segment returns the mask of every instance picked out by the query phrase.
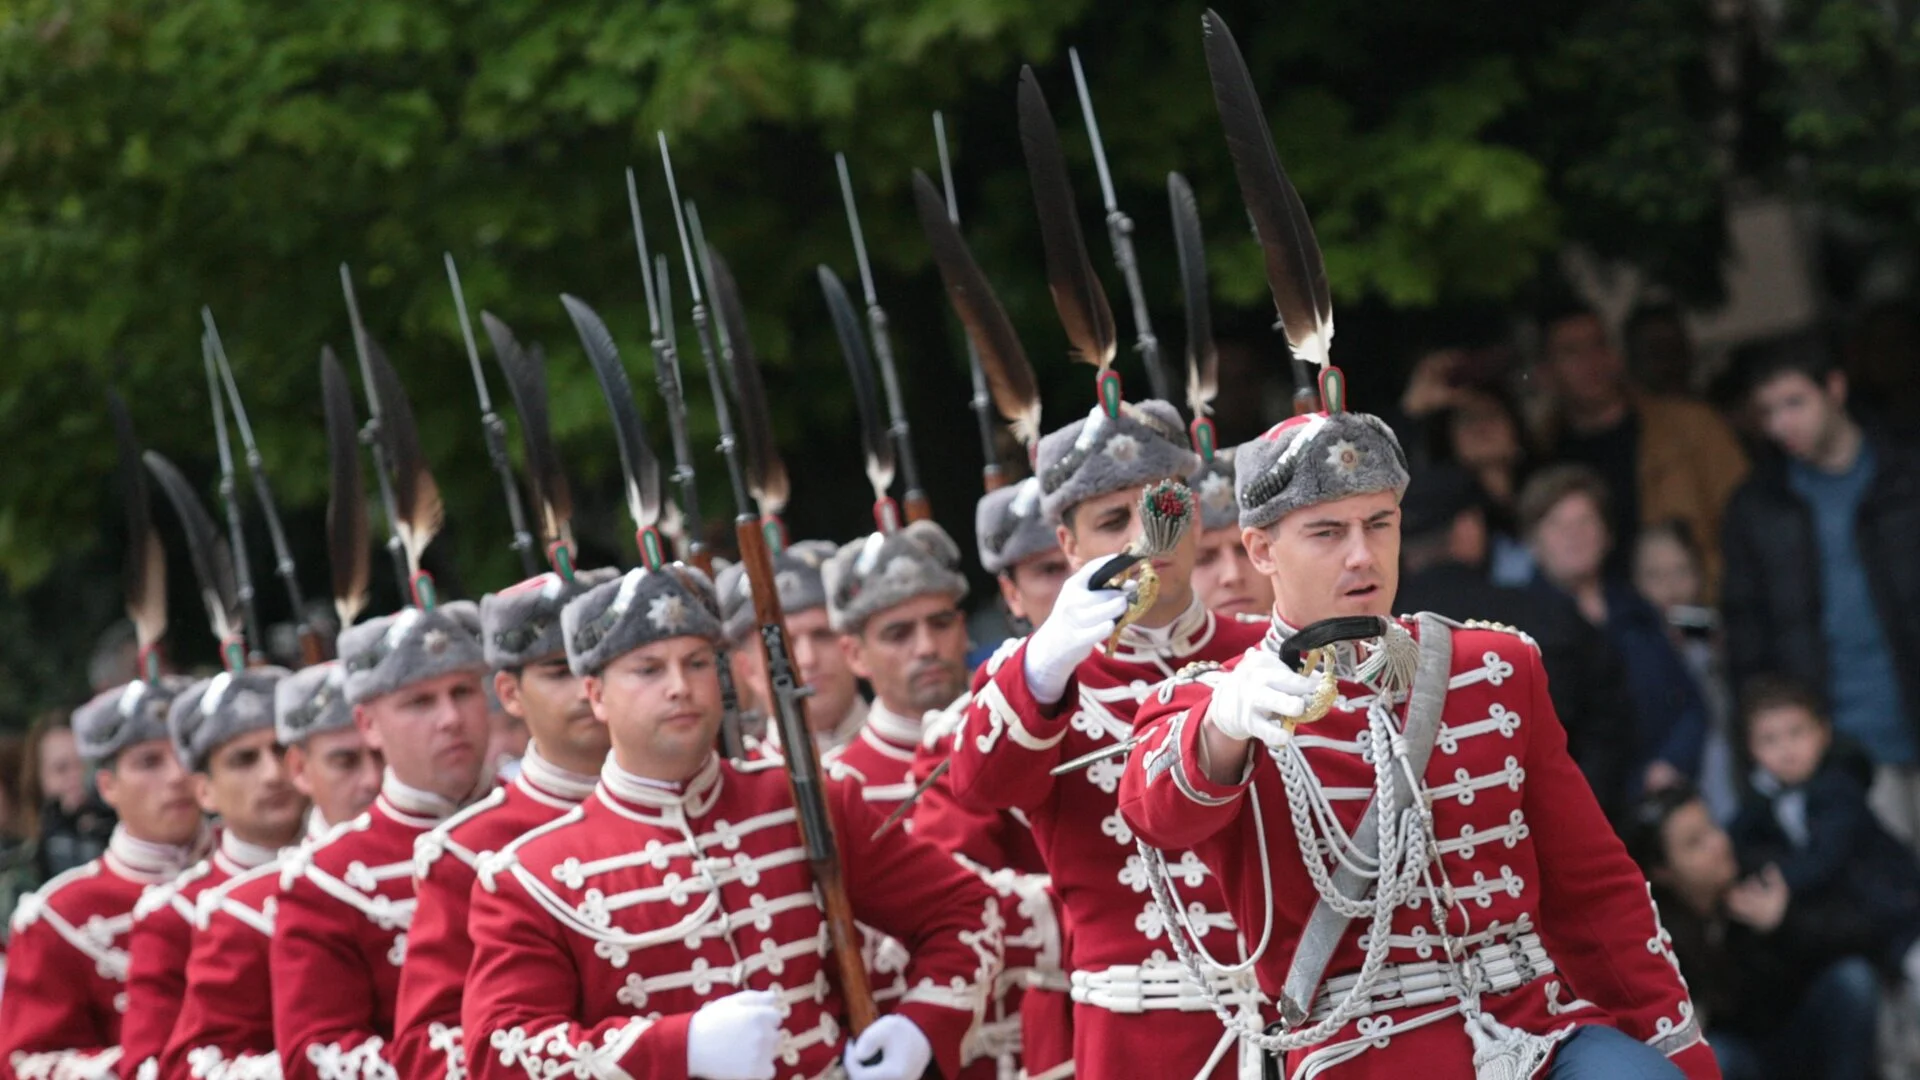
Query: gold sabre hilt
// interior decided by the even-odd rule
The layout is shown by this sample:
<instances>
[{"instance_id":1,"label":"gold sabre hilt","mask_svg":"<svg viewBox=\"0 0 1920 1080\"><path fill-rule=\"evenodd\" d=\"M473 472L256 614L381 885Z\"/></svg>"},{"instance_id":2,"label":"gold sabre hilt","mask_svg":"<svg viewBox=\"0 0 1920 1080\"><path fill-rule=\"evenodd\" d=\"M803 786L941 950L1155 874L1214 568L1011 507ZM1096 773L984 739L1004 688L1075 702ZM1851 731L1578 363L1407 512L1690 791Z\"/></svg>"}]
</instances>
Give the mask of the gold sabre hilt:
<instances>
[{"instance_id":1,"label":"gold sabre hilt","mask_svg":"<svg viewBox=\"0 0 1920 1080\"><path fill-rule=\"evenodd\" d=\"M1306 707L1300 716L1284 719L1285 731L1290 735L1301 725L1314 723L1325 717L1337 700L1338 695L1337 678L1335 674L1335 652L1330 645L1311 649L1302 655L1297 670L1302 677L1319 676L1318 684L1306 702Z\"/></svg>"}]
</instances>

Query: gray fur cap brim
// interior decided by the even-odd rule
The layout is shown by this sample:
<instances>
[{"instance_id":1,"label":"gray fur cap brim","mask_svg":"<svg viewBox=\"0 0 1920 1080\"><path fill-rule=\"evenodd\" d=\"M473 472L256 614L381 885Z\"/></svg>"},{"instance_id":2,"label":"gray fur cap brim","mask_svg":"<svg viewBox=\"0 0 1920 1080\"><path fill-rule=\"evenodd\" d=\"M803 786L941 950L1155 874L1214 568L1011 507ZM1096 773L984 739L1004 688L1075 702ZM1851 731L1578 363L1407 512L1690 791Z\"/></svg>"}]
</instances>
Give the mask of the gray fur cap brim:
<instances>
[{"instance_id":1,"label":"gray fur cap brim","mask_svg":"<svg viewBox=\"0 0 1920 1080\"><path fill-rule=\"evenodd\" d=\"M967 580L959 571L960 549L944 530L930 520L910 523L889 534L875 533L842 546L822 569L827 593L830 625L838 633L857 633L873 615L924 594L945 594L957 601L967 593Z\"/></svg>"},{"instance_id":2,"label":"gray fur cap brim","mask_svg":"<svg viewBox=\"0 0 1920 1080\"><path fill-rule=\"evenodd\" d=\"M71 714L71 724L79 755L94 766L102 765L130 746L156 739L168 739L167 714L173 699L193 683L185 676L163 675L158 684L137 680L97 694Z\"/></svg>"},{"instance_id":3,"label":"gray fur cap brim","mask_svg":"<svg viewBox=\"0 0 1920 1080\"><path fill-rule=\"evenodd\" d=\"M1088 416L1042 438L1037 446L1036 471L1042 486L1044 512L1050 522L1060 523L1066 510L1090 498L1168 478L1187 478L1199 468L1200 458L1191 448L1177 409L1165 401L1151 400L1123 404L1119 418L1109 418L1097 404Z\"/></svg>"},{"instance_id":4,"label":"gray fur cap brim","mask_svg":"<svg viewBox=\"0 0 1920 1080\"><path fill-rule=\"evenodd\" d=\"M1197 497L1201 513L1201 527L1204 532L1230 527L1239 528L1239 509L1235 488L1234 448L1223 448L1187 480Z\"/></svg>"},{"instance_id":5,"label":"gray fur cap brim","mask_svg":"<svg viewBox=\"0 0 1920 1080\"><path fill-rule=\"evenodd\" d=\"M1384 421L1370 414L1343 412L1334 414L1312 413L1287 419L1259 437L1236 448L1236 492L1240 506L1240 524L1246 528L1262 528L1303 507L1374 492L1391 491L1403 496L1410 479L1404 453L1396 436Z\"/></svg>"},{"instance_id":6,"label":"gray fur cap brim","mask_svg":"<svg viewBox=\"0 0 1920 1080\"><path fill-rule=\"evenodd\" d=\"M616 578L620 572L614 568L598 568L576 572L572 582L551 571L525 580L498 592L485 594L480 601L481 639L486 664L495 670L510 669L565 655L565 642L559 615L568 602L591 588Z\"/></svg>"},{"instance_id":7,"label":"gray fur cap brim","mask_svg":"<svg viewBox=\"0 0 1920 1080\"><path fill-rule=\"evenodd\" d=\"M999 574L1033 556L1059 550L1055 526L1045 513L1038 478L1031 477L1021 483L986 493L976 505L976 542L981 565L990 573Z\"/></svg>"},{"instance_id":8,"label":"gray fur cap brim","mask_svg":"<svg viewBox=\"0 0 1920 1080\"><path fill-rule=\"evenodd\" d=\"M190 771L205 771L214 751L226 743L249 732L274 729L276 686L290 673L282 667L249 668L237 674L224 672L209 679L199 680L175 697L168 711L168 728L177 756Z\"/></svg>"},{"instance_id":9,"label":"gray fur cap brim","mask_svg":"<svg viewBox=\"0 0 1920 1080\"><path fill-rule=\"evenodd\" d=\"M344 667L336 660L301 669L286 676L274 687L274 709L276 740L283 747L301 745L312 735L347 728L353 724L353 710L346 697L346 675Z\"/></svg>"},{"instance_id":10,"label":"gray fur cap brim","mask_svg":"<svg viewBox=\"0 0 1920 1080\"><path fill-rule=\"evenodd\" d=\"M807 540L792 543L772 557L776 588L783 612L788 614L826 606L827 596L821 570L837 549L837 545L827 540ZM717 573L716 588L720 600L725 632L730 641L738 642L745 639L755 627L751 585L744 567L738 564L729 564Z\"/></svg>"},{"instance_id":11,"label":"gray fur cap brim","mask_svg":"<svg viewBox=\"0 0 1920 1080\"><path fill-rule=\"evenodd\" d=\"M562 610L562 624L571 671L582 676L598 674L613 660L636 649L670 638L689 636L703 638L718 648L725 643L712 583L699 569L674 562L655 572L638 567L577 597Z\"/></svg>"},{"instance_id":12,"label":"gray fur cap brim","mask_svg":"<svg viewBox=\"0 0 1920 1080\"><path fill-rule=\"evenodd\" d=\"M458 672L483 672L488 668L479 638L481 622L477 606L470 601L452 601L427 610L412 607L350 627L340 634L339 654L347 673L346 686L348 704L355 706L410 685Z\"/></svg>"}]
</instances>

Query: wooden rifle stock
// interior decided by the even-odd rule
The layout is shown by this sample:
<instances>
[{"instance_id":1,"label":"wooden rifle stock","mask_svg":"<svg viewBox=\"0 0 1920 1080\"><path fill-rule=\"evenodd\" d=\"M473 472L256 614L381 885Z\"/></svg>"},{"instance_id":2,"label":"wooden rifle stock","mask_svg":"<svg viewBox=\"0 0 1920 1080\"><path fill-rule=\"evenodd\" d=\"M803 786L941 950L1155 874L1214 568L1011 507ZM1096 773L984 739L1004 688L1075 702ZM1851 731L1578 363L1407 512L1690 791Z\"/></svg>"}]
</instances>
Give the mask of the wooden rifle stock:
<instances>
[{"instance_id":1,"label":"wooden rifle stock","mask_svg":"<svg viewBox=\"0 0 1920 1080\"><path fill-rule=\"evenodd\" d=\"M1004 471L997 464L987 466L983 471L982 477L984 490L990 492L1007 486L1008 479Z\"/></svg>"},{"instance_id":2,"label":"wooden rifle stock","mask_svg":"<svg viewBox=\"0 0 1920 1080\"><path fill-rule=\"evenodd\" d=\"M904 502L904 509L907 522L928 521L932 519L930 503L923 492L915 490L907 493Z\"/></svg>"},{"instance_id":3,"label":"wooden rifle stock","mask_svg":"<svg viewBox=\"0 0 1920 1080\"><path fill-rule=\"evenodd\" d=\"M870 990L827 801L827 794L816 751L801 708L803 691L796 685L788 656L784 621L767 541L759 520L744 514L734 521L741 562L751 586L752 600L764 647L771 691L771 723L779 727L798 822L809 865L821 894L830 940L851 1029L856 1036L873 1023L878 1015Z\"/></svg>"}]
</instances>

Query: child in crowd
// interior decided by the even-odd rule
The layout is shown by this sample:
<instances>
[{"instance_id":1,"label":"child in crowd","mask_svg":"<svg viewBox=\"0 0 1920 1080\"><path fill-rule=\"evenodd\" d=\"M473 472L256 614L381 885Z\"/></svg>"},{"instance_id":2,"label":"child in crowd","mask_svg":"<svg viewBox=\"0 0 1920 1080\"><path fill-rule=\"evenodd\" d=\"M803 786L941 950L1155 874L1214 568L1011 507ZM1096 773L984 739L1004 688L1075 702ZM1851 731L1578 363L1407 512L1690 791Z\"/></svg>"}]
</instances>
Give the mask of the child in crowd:
<instances>
[{"instance_id":1,"label":"child in crowd","mask_svg":"<svg viewBox=\"0 0 1920 1080\"><path fill-rule=\"evenodd\" d=\"M1733 704L1725 679L1723 646L1716 613L1704 605L1704 578L1702 557L1684 522L1674 520L1644 527L1635 541L1632 569L1634 588L1655 607L1664 621L1667 637L1684 664L1706 707L1707 729L1697 786L1719 822L1731 821L1740 805Z\"/></svg>"}]
</instances>

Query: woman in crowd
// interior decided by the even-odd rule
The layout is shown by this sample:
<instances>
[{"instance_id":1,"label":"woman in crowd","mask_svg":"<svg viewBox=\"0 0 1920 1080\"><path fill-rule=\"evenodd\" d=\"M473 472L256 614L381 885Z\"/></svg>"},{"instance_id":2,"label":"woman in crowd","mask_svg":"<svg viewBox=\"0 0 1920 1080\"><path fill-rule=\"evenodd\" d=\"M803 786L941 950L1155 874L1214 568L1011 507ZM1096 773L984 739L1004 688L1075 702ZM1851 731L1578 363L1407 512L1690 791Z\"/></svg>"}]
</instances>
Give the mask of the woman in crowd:
<instances>
[{"instance_id":1,"label":"woman in crowd","mask_svg":"<svg viewBox=\"0 0 1920 1080\"><path fill-rule=\"evenodd\" d=\"M1633 586L1662 616L1669 641L1683 662L1706 708L1707 732L1697 785L1719 822L1727 823L1738 810L1740 797L1732 696L1728 689L1717 613L1703 604L1703 577L1700 553L1684 522L1671 521L1643 528L1636 540L1633 562Z\"/></svg>"}]
</instances>

